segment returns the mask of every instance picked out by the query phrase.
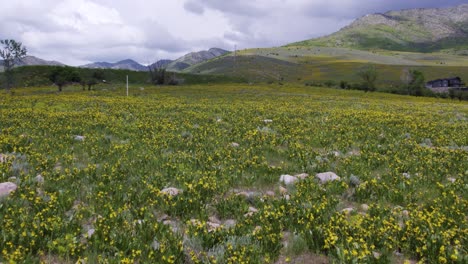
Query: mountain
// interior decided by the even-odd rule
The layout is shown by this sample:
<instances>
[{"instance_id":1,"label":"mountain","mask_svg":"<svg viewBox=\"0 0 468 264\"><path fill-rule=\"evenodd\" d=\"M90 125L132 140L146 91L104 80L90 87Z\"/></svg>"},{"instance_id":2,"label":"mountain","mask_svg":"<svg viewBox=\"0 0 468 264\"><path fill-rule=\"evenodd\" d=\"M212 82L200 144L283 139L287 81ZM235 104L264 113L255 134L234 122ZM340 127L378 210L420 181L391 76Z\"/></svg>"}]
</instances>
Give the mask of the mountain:
<instances>
[{"instance_id":1,"label":"mountain","mask_svg":"<svg viewBox=\"0 0 468 264\"><path fill-rule=\"evenodd\" d=\"M32 66L39 65L58 66L63 66L65 65L61 63L56 61L49 61L38 58L34 56L26 56L26 57L16 63L16 65L17 67L22 66ZM3 60L0 60L0 65L3 66Z\"/></svg>"},{"instance_id":2,"label":"mountain","mask_svg":"<svg viewBox=\"0 0 468 264\"><path fill-rule=\"evenodd\" d=\"M345 27L339 31L328 36L304 41L287 45L288 46L316 46L333 47L352 48L364 50L377 49L401 51L430 52L444 50L449 50L468 55L468 4L463 4L455 7L424 9L412 9L367 15L356 20L350 25Z\"/></svg>"},{"instance_id":3,"label":"mountain","mask_svg":"<svg viewBox=\"0 0 468 264\"><path fill-rule=\"evenodd\" d=\"M137 71L146 71L147 67L144 66L135 61L130 59L126 59L115 63L101 62L97 62L80 66L81 68L102 69L121 69Z\"/></svg>"},{"instance_id":4,"label":"mountain","mask_svg":"<svg viewBox=\"0 0 468 264\"><path fill-rule=\"evenodd\" d=\"M173 62L173 60L169 60L165 59L166 60L160 60L156 62L151 65L152 67L161 68L166 68L169 64Z\"/></svg>"},{"instance_id":5,"label":"mountain","mask_svg":"<svg viewBox=\"0 0 468 264\"><path fill-rule=\"evenodd\" d=\"M217 48L212 48L206 51L193 52L185 55L172 62L167 65L167 71L181 71L190 67L191 66L210 60L217 57L222 56L229 53L229 51Z\"/></svg>"}]
</instances>

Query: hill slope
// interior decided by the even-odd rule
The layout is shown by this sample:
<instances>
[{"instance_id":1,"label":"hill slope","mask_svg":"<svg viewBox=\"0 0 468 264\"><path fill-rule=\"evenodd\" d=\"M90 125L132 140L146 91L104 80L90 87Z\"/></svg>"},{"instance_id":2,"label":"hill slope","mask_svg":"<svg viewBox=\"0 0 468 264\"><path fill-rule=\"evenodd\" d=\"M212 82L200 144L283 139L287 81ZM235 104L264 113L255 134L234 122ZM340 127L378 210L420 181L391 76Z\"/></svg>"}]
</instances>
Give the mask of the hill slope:
<instances>
[{"instance_id":1,"label":"hill slope","mask_svg":"<svg viewBox=\"0 0 468 264\"><path fill-rule=\"evenodd\" d=\"M81 66L82 68L99 69L118 69L125 70L142 71L146 71L147 69L146 67L133 60L129 59L127 59L115 63L101 62L99 62L88 64Z\"/></svg>"},{"instance_id":2,"label":"hill slope","mask_svg":"<svg viewBox=\"0 0 468 264\"><path fill-rule=\"evenodd\" d=\"M64 66L64 64L56 61L49 61L33 56L26 56L26 57L16 63L15 67L26 66ZM3 71L3 60L0 60L0 71Z\"/></svg>"},{"instance_id":3,"label":"hill slope","mask_svg":"<svg viewBox=\"0 0 468 264\"><path fill-rule=\"evenodd\" d=\"M194 52L187 54L180 58L174 61L173 61L167 65L167 70L172 71L181 71L190 67L191 66L201 63L226 54L230 52L228 51L217 48L211 48L210 50L204 51Z\"/></svg>"},{"instance_id":4,"label":"hill slope","mask_svg":"<svg viewBox=\"0 0 468 264\"><path fill-rule=\"evenodd\" d=\"M463 4L455 7L430 9L411 9L399 11L392 11L382 14L375 14L367 15L358 19L348 26L333 34L323 37L290 44L289 46L319 46L338 47L362 49L366 50L373 49L379 49L403 51L431 52L447 49L461 53L468 54L468 4Z\"/></svg>"}]
</instances>

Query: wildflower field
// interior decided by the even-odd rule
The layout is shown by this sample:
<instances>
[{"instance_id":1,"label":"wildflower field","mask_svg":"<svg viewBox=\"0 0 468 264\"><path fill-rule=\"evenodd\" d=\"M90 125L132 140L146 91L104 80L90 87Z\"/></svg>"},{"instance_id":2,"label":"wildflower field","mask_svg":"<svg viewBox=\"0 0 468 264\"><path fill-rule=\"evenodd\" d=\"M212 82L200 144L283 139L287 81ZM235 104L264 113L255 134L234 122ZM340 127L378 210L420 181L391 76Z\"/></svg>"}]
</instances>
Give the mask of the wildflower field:
<instances>
[{"instance_id":1,"label":"wildflower field","mask_svg":"<svg viewBox=\"0 0 468 264\"><path fill-rule=\"evenodd\" d=\"M2 93L0 99L0 183L16 183L17 189L0 198L0 263L272 263L293 261L300 254L325 257L331 263L468 263L468 103L441 99L420 98L295 86L208 85L198 86L132 88L128 98L123 90L69 91L60 94L51 92L53 88L16 89L13 95ZM339 177L323 181L316 176L326 172Z\"/></svg>"}]
</instances>

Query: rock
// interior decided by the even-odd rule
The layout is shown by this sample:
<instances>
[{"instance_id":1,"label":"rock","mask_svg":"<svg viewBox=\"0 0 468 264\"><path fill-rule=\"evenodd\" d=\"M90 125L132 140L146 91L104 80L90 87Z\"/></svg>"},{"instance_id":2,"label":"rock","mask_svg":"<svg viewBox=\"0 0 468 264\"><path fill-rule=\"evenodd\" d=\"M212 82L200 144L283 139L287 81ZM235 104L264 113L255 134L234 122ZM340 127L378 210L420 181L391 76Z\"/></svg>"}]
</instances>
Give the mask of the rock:
<instances>
[{"instance_id":1,"label":"rock","mask_svg":"<svg viewBox=\"0 0 468 264\"><path fill-rule=\"evenodd\" d=\"M272 119L264 119L263 122L267 124L270 123L274 122L273 121Z\"/></svg>"},{"instance_id":2,"label":"rock","mask_svg":"<svg viewBox=\"0 0 468 264\"><path fill-rule=\"evenodd\" d=\"M166 188L162 190L161 189L161 193L165 194L166 195L172 196L176 196L180 194L181 192L182 194L182 190L172 187L168 187L170 188Z\"/></svg>"},{"instance_id":3,"label":"rock","mask_svg":"<svg viewBox=\"0 0 468 264\"><path fill-rule=\"evenodd\" d=\"M332 172L327 172L323 173L320 173L316 174L316 178L318 178L322 184L323 184L330 181L340 180L341 178L334 173Z\"/></svg>"},{"instance_id":4,"label":"rock","mask_svg":"<svg viewBox=\"0 0 468 264\"><path fill-rule=\"evenodd\" d=\"M231 228L235 227L236 223L236 220L230 219L229 219L225 221L223 225L227 228Z\"/></svg>"},{"instance_id":5,"label":"rock","mask_svg":"<svg viewBox=\"0 0 468 264\"><path fill-rule=\"evenodd\" d=\"M295 177L302 180L307 179L305 178L309 177L309 174L305 173L300 173L302 174L298 174L293 177Z\"/></svg>"},{"instance_id":6,"label":"rock","mask_svg":"<svg viewBox=\"0 0 468 264\"><path fill-rule=\"evenodd\" d=\"M239 145L241 144L234 142L232 144L231 142L231 147L237 148L241 146Z\"/></svg>"},{"instance_id":7,"label":"rock","mask_svg":"<svg viewBox=\"0 0 468 264\"><path fill-rule=\"evenodd\" d=\"M270 197L274 197L275 195L276 194L272 191L267 191L265 194Z\"/></svg>"},{"instance_id":8,"label":"rock","mask_svg":"<svg viewBox=\"0 0 468 264\"><path fill-rule=\"evenodd\" d=\"M280 194L282 195L286 195L288 192L289 191L285 188L281 186L280 185L279 190Z\"/></svg>"},{"instance_id":9,"label":"rock","mask_svg":"<svg viewBox=\"0 0 468 264\"><path fill-rule=\"evenodd\" d=\"M374 251L372 253L375 259L380 259L381 255L381 253Z\"/></svg>"},{"instance_id":10,"label":"rock","mask_svg":"<svg viewBox=\"0 0 468 264\"><path fill-rule=\"evenodd\" d=\"M403 209L402 214L404 217L408 217L409 215L409 211L408 210L404 210Z\"/></svg>"},{"instance_id":11,"label":"rock","mask_svg":"<svg viewBox=\"0 0 468 264\"><path fill-rule=\"evenodd\" d=\"M258 211L259 210L253 207L249 207L249 212L257 213Z\"/></svg>"},{"instance_id":12,"label":"rock","mask_svg":"<svg viewBox=\"0 0 468 264\"><path fill-rule=\"evenodd\" d=\"M456 179L452 177L451 177L447 179L449 180L448 181L452 183L455 183Z\"/></svg>"},{"instance_id":13,"label":"rock","mask_svg":"<svg viewBox=\"0 0 468 264\"><path fill-rule=\"evenodd\" d=\"M280 182L284 183L286 185L291 185L295 183L297 180L298 182L298 178L295 177L290 175L281 175L280 178Z\"/></svg>"},{"instance_id":14,"label":"rock","mask_svg":"<svg viewBox=\"0 0 468 264\"><path fill-rule=\"evenodd\" d=\"M220 227L221 225L217 223L209 222L207 222L208 233L209 232L210 232L214 231Z\"/></svg>"},{"instance_id":15,"label":"rock","mask_svg":"<svg viewBox=\"0 0 468 264\"><path fill-rule=\"evenodd\" d=\"M74 140L77 141L84 141L85 139L85 137L84 136L76 135L75 134Z\"/></svg>"},{"instance_id":16,"label":"rock","mask_svg":"<svg viewBox=\"0 0 468 264\"><path fill-rule=\"evenodd\" d=\"M13 183L9 182L3 182L5 183L0 183L0 198L8 196L9 194L17 189L17 185Z\"/></svg>"},{"instance_id":17,"label":"rock","mask_svg":"<svg viewBox=\"0 0 468 264\"><path fill-rule=\"evenodd\" d=\"M288 202L290 199L290 195L285 195L284 197Z\"/></svg>"},{"instance_id":18,"label":"rock","mask_svg":"<svg viewBox=\"0 0 468 264\"><path fill-rule=\"evenodd\" d=\"M8 161L11 157L12 156L8 154L4 154L0 153L0 163L4 163L8 162Z\"/></svg>"},{"instance_id":19,"label":"rock","mask_svg":"<svg viewBox=\"0 0 468 264\"><path fill-rule=\"evenodd\" d=\"M412 178L410 177L412 176L408 173L404 173L402 174L403 176L404 177L408 179Z\"/></svg>"},{"instance_id":20,"label":"rock","mask_svg":"<svg viewBox=\"0 0 468 264\"><path fill-rule=\"evenodd\" d=\"M158 251L160 248L160 243L156 240L154 240L151 245L151 247L154 249L152 250Z\"/></svg>"},{"instance_id":21,"label":"rock","mask_svg":"<svg viewBox=\"0 0 468 264\"><path fill-rule=\"evenodd\" d=\"M87 233L87 237L90 238L91 238L91 236L95 233L95 229L93 228L92 228L88 230Z\"/></svg>"},{"instance_id":22,"label":"rock","mask_svg":"<svg viewBox=\"0 0 468 264\"><path fill-rule=\"evenodd\" d=\"M44 183L44 179L42 175L40 174L36 176L35 179L36 182L41 184Z\"/></svg>"},{"instance_id":23,"label":"rock","mask_svg":"<svg viewBox=\"0 0 468 264\"><path fill-rule=\"evenodd\" d=\"M367 204L363 204L362 203L361 208L364 212L367 212L369 210L369 206Z\"/></svg>"},{"instance_id":24,"label":"rock","mask_svg":"<svg viewBox=\"0 0 468 264\"><path fill-rule=\"evenodd\" d=\"M212 216L208 218L209 222L215 223L217 224L221 224L221 222L216 216Z\"/></svg>"},{"instance_id":25,"label":"rock","mask_svg":"<svg viewBox=\"0 0 468 264\"><path fill-rule=\"evenodd\" d=\"M244 191L236 193L236 196L241 196L245 198L249 198L250 196L248 192Z\"/></svg>"},{"instance_id":26,"label":"rock","mask_svg":"<svg viewBox=\"0 0 468 264\"><path fill-rule=\"evenodd\" d=\"M244 213L244 217L248 218L253 216L255 214L253 212L249 212L245 214Z\"/></svg>"},{"instance_id":27,"label":"rock","mask_svg":"<svg viewBox=\"0 0 468 264\"><path fill-rule=\"evenodd\" d=\"M348 215L356 209L353 208L347 208L340 210L345 213L347 215Z\"/></svg>"},{"instance_id":28,"label":"rock","mask_svg":"<svg viewBox=\"0 0 468 264\"><path fill-rule=\"evenodd\" d=\"M171 218L166 214L164 214L160 216L157 218L158 223L159 222L165 222L163 221L168 220Z\"/></svg>"},{"instance_id":29,"label":"rock","mask_svg":"<svg viewBox=\"0 0 468 264\"><path fill-rule=\"evenodd\" d=\"M260 226L256 226L254 229L254 233L257 233L261 231L262 229L262 227Z\"/></svg>"}]
</instances>

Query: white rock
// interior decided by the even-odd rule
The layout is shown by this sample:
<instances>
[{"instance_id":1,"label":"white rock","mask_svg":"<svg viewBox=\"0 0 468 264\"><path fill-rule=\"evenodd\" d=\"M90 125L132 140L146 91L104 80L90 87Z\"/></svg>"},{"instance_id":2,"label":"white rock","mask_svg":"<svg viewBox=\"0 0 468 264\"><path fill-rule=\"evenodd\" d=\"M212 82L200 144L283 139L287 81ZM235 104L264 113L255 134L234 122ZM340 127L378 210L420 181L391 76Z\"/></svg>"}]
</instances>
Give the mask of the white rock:
<instances>
[{"instance_id":1,"label":"white rock","mask_svg":"<svg viewBox=\"0 0 468 264\"><path fill-rule=\"evenodd\" d=\"M403 177L404 177L408 179L412 178L410 177L412 176L408 173L403 173Z\"/></svg>"},{"instance_id":2,"label":"white rock","mask_svg":"<svg viewBox=\"0 0 468 264\"><path fill-rule=\"evenodd\" d=\"M403 210L402 213L403 216L408 217L409 215L409 211L407 210Z\"/></svg>"},{"instance_id":3,"label":"white rock","mask_svg":"<svg viewBox=\"0 0 468 264\"><path fill-rule=\"evenodd\" d=\"M265 194L266 196L273 197L275 196L275 193L272 191L267 191Z\"/></svg>"},{"instance_id":4,"label":"white rock","mask_svg":"<svg viewBox=\"0 0 468 264\"><path fill-rule=\"evenodd\" d=\"M236 220L230 219L229 219L225 221L223 225L227 228L230 228L235 227L236 223Z\"/></svg>"},{"instance_id":5,"label":"white rock","mask_svg":"<svg viewBox=\"0 0 468 264\"><path fill-rule=\"evenodd\" d=\"M212 216L208 218L209 222L215 223L219 225L220 223L221 225L221 221L215 216Z\"/></svg>"},{"instance_id":6,"label":"white rock","mask_svg":"<svg viewBox=\"0 0 468 264\"><path fill-rule=\"evenodd\" d=\"M154 240L151 245L151 247L154 248L152 249L156 251L160 249L160 243L156 240Z\"/></svg>"},{"instance_id":7,"label":"white rock","mask_svg":"<svg viewBox=\"0 0 468 264\"><path fill-rule=\"evenodd\" d=\"M92 228L88 230L87 233L88 238L89 238L95 233L95 229Z\"/></svg>"},{"instance_id":8,"label":"white rock","mask_svg":"<svg viewBox=\"0 0 468 264\"><path fill-rule=\"evenodd\" d=\"M241 144L234 142L232 144L231 142L231 147L237 148L241 146L239 145Z\"/></svg>"},{"instance_id":9,"label":"white rock","mask_svg":"<svg viewBox=\"0 0 468 264\"><path fill-rule=\"evenodd\" d=\"M361 208L364 212L367 212L369 210L369 206L367 204L363 204L362 203Z\"/></svg>"},{"instance_id":10,"label":"white rock","mask_svg":"<svg viewBox=\"0 0 468 264\"><path fill-rule=\"evenodd\" d=\"M316 174L316 178L318 178L322 184L323 184L330 181L340 180L341 178L334 173L332 172L327 172L323 173L320 173Z\"/></svg>"},{"instance_id":11,"label":"white rock","mask_svg":"<svg viewBox=\"0 0 468 264\"><path fill-rule=\"evenodd\" d=\"M249 207L249 212L255 213L259 212L257 211L259 210L253 207Z\"/></svg>"},{"instance_id":12,"label":"white rock","mask_svg":"<svg viewBox=\"0 0 468 264\"><path fill-rule=\"evenodd\" d=\"M168 187L170 188L166 188L162 190L161 189L161 193L165 194L166 195L172 196L176 196L180 194L182 191L182 190L172 187Z\"/></svg>"},{"instance_id":13,"label":"white rock","mask_svg":"<svg viewBox=\"0 0 468 264\"><path fill-rule=\"evenodd\" d=\"M211 222L207 222L208 233L209 232L211 232L215 230L221 226L220 224Z\"/></svg>"},{"instance_id":14,"label":"white rock","mask_svg":"<svg viewBox=\"0 0 468 264\"><path fill-rule=\"evenodd\" d=\"M381 255L379 252L373 251L375 252L372 252L373 255L375 259L380 259Z\"/></svg>"},{"instance_id":15,"label":"white rock","mask_svg":"<svg viewBox=\"0 0 468 264\"><path fill-rule=\"evenodd\" d=\"M451 177L447 179L449 180L448 181L452 183L453 183L457 180L455 178Z\"/></svg>"},{"instance_id":16,"label":"white rock","mask_svg":"<svg viewBox=\"0 0 468 264\"><path fill-rule=\"evenodd\" d=\"M40 174L35 177L35 181L38 183L44 183L44 179L42 175Z\"/></svg>"},{"instance_id":17,"label":"white rock","mask_svg":"<svg viewBox=\"0 0 468 264\"><path fill-rule=\"evenodd\" d=\"M13 183L9 182L3 182L5 183L0 183L0 198L3 197L8 196L9 194L17 189L17 185Z\"/></svg>"},{"instance_id":18,"label":"white rock","mask_svg":"<svg viewBox=\"0 0 468 264\"><path fill-rule=\"evenodd\" d=\"M264 119L263 122L267 124L267 123L271 123L274 121L271 119Z\"/></svg>"},{"instance_id":19,"label":"white rock","mask_svg":"<svg viewBox=\"0 0 468 264\"><path fill-rule=\"evenodd\" d=\"M84 136L76 135L74 138L74 140L79 141L84 141L85 139L85 137Z\"/></svg>"},{"instance_id":20,"label":"white rock","mask_svg":"<svg viewBox=\"0 0 468 264\"><path fill-rule=\"evenodd\" d=\"M285 188L281 186L280 185L279 190L280 194L282 195L286 195L288 192L289 191Z\"/></svg>"},{"instance_id":21,"label":"white rock","mask_svg":"<svg viewBox=\"0 0 468 264\"><path fill-rule=\"evenodd\" d=\"M295 183L297 180L298 182L298 178L295 177L290 175L281 175L280 178L280 182L284 183L286 185L291 185Z\"/></svg>"},{"instance_id":22,"label":"white rock","mask_svg":"<svg viewBox=\"0 0 468 264\"><path fill-rule=\"evenodd\" d=\"M305 173L300 173L302 174L298 174L293 177L295 177L302 180L307 179L305 178L309 177L309 174Z\"/></svg>"}]
</instances>

